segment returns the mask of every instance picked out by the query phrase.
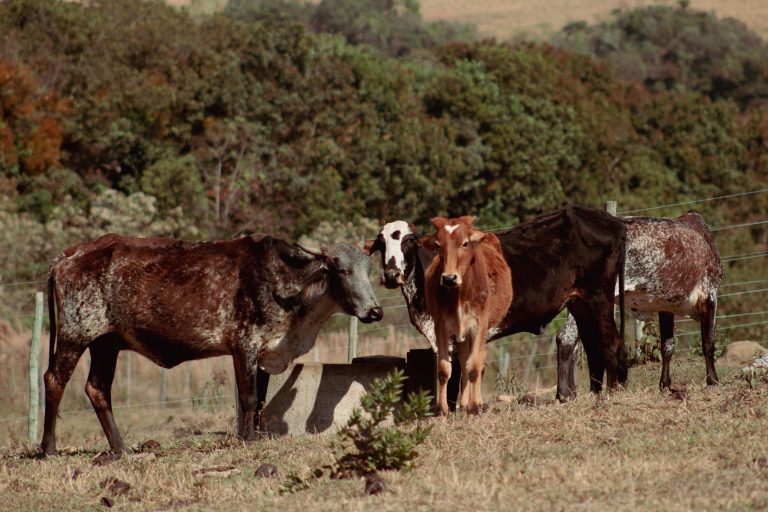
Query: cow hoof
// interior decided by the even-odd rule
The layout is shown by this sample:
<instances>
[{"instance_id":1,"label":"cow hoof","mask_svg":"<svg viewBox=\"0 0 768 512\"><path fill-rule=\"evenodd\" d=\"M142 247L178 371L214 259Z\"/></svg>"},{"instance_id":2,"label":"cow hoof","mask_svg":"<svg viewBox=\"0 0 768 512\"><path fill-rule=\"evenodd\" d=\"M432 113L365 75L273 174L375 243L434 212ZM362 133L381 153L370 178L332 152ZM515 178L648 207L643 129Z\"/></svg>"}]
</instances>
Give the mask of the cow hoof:
<instances>
[{"instance_id":1,"label":"cow hoof","mask_svg":"<svg viewBox=\"0 0 768 512\"><path fill-rule=\"evenodd\" d=\"M708 375L706 382L708 386L717 386L720 384L717 378L713 378L709 376Z\"/></svg>"},{"instance_id":2,"label":"cow hoof","mask_svg":"<svg viewBox=\"0 0 768 512\"><path fill-rule=\"evenodd\" d=\"M55 447L51 448L45 448L41 447L42 455L45 458L51 457L55 457L59 456L59 452Z\"/></svg>"},{"instance_id":3,"label":"cow hoof","mask_svg":"<svg viewBox=\"0 0 768 512\"><path fill-rule=\"evenodd\" d=\"M465 410L468 416L479 416L481 413L483 408L482 404L471 404L467 406Z\"/></svg>"}]
</instances>

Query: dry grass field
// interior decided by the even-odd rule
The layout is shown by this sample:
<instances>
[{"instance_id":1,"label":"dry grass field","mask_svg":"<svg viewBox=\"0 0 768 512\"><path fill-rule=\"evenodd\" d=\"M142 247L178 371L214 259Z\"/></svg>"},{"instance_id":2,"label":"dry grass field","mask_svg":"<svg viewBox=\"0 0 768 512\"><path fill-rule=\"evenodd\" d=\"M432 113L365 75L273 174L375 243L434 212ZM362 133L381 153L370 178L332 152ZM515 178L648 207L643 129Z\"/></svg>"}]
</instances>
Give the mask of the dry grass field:
<instances>
[{"instance_id":1,"label":"dry grass field","mask_svg":"<svg viewBox=\"0 0 768 512\"><path fill-rule=\"evenodd\" d=\"M19 441L0 450L0 510L92 510L101 508L100 499L109 494L99 484L111 476L130 483L130 490L114 499L115 510L371 510L495 510L766 510L768 499L768 384L752 390L736 378L737 368L718 367L724 384L717 388L702 388L703 362L687 352L674 360L673 373L677 393L660 393L657 389L658 363L632 369L629 389L598 399L582 390L579 399L563 405L553 403L551 391L534 400L504 402L492 400L487 412L478 419L458 414L446 420L434 420L434 432L421 448L416 469L409 473L384 472L386 491L379 496L365 497L363 480L316 479L310 489L283 496L278 491L290 472L308 476L313 469L332 462L332 434L274 438L243 445L232 436L232 404L227 402L214 412L182 406L162 410L124 409L115 414L130 446L152 438L161 444L154 455L132 455L102 466L90 462L107 445L93 413L65 416L59 424L62 457L39 459L34 448ZM254 471L262 462L276 464L280 476L275 479L254 478ZM228 471L204 474L198 470L225 465Z\"/></svg>"},{"instance_id":2,"label":"dry grass field","mask_svg":"<svg viewBox=\"0 0 768 512\"><path fill-rule=\"evenodd\" d=\"M615 8L631 8L658 4L674 6L678 4L678 0L545 0L541 1L525 0L421 0L422 14L426 20L443 20L464 22L476 25L481 35L492 36L503 39L518 36L541 37L559 30L570 21L586 21L592 23L606 19ZM714 12L720 17L732 17L740 20L763 37L768 37L768 3L764 0L690 0L690 8L694 9Z\"/></svg>"}]
</instances>

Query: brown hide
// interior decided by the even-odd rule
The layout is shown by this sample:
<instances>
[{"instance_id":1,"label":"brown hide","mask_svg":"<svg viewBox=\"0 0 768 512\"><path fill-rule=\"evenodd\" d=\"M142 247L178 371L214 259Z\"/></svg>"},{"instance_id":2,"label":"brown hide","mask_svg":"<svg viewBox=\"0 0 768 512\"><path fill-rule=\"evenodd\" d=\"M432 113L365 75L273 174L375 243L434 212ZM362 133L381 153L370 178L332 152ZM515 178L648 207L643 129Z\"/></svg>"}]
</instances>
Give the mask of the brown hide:
<instances>
[{"instance_id":1,"label":"brown hide","mask_svg":"<svg viewBox=\"0 0 768 512\"><path fill-rule=\"evenodd\" d=\"M474 230L472 217L462 217L455 219L436 217L432 221L436 229L436 234L421 241L425 246L435 249L438 254L427 269L425 280L425 293L428 313L435 319L435 331L438 350L438 373L440 381L438 404L438 413L447 414L448 410L446 385L451 373L450 356L455 342L458 346L459 360L462 367L462 381L460 405L470 413L479 413L482 406L481 379L486 353L485 342L488 330L502 321L512 301L511 272L502 254L499 242L495 234Z\"/></svg>"}]
</instances>

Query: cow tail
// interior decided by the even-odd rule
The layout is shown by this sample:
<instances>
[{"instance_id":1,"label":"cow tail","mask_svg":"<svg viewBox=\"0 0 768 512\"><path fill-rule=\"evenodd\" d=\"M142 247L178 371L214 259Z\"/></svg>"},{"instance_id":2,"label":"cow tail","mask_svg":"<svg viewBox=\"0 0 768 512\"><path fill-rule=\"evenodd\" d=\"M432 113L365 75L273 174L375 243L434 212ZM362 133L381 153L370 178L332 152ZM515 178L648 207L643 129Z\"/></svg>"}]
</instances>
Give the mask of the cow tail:
<instances>
[{"instance_id":1,"label":"cow tail","mask_svg":"<svg viewBox=\"0 0 768 512\"><path fill-rule=\"evenodd\" d=\"M625 314L624 316L625 300L624 292L625 284L625 271L626 249L626 235L623 235L621 242L621 248L619 260L619 299L620 321L620 335L623 343L624 342L625 328Z\"/></svg>"},{"instance_id":2,"label":"cow tail","mask_svg":"<svg viewBox=\"0 0 768 512\"><path fill-rule=\"evenodd\" d=\"M49 344L49 352L48 371L52 372L53 368L55 345L57 330L56 319L55 296L55 281L53 276L53 272L51 272L48 278L48 307L50 327Z\"/></svg>"}]
</instances>

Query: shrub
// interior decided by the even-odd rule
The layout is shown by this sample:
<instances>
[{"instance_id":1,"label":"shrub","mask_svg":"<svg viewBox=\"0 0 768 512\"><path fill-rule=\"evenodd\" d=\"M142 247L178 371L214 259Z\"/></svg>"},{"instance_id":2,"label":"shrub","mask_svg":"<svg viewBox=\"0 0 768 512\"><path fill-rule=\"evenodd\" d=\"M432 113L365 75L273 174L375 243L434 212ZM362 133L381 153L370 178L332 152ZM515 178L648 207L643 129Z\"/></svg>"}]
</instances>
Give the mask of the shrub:
<instances>
[{"instance_id":1,"label":"shrub","mask_svg":"<svg viewBox=\"0 0 768 512\"><path fill-rule=\"evenodd\" d=\"M342 449L353 445L355 451L346 453L337 460L336 476L362 475L379 470L410 470L418 453L416 447L425 441L431 430L431 425L424 425L423 420L431 415L431 399L425 391L409 395L407 402L401 404L401 394L405 378L402 370L396 370L383 379L376 379L372 385L371 389L361 400L361 408L355 408L346 426L339 431L339 435ZM415 422L415 426L407 430L401 427L410 422ZM390 417L394 417L394 424L386 425Z\"/></svg>"}]
</instances>

